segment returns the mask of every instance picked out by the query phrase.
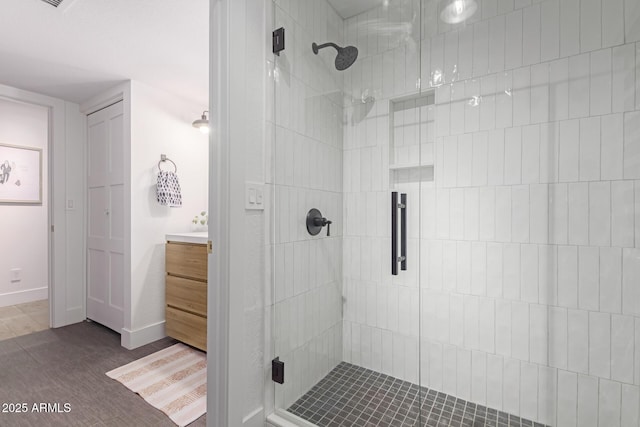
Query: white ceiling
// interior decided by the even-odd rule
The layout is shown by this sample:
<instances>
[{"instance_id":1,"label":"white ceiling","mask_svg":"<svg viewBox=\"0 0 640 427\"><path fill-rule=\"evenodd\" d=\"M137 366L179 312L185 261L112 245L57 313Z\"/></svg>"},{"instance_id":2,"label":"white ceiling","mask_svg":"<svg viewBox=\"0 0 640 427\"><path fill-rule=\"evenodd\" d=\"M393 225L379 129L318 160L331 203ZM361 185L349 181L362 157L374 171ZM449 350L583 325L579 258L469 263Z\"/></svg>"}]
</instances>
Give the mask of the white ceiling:
<instances>
[{"instance_id":1,"label":"white ceiling","mask_svg":"<svg viewBox=\"0 0 640 427\"><path fill-rule=\"evenodd\" d=\"M160 88L201 104L204 109L208 104L208 0L65 0L58 9L39 0L0 0L0 83L41 93L79 103L124 80L132 79Z\"/></svg>"},{"instance_id":2,"label":"white ceiling","mask_svg":"<svg viewBox=\"0 0 640 427\"><path fill-rule=\"evenodd\" d=\"M329 2L340 16L344 19L349 18L370 10L382 3L385 0L329 0Z\"/></svg>"}]
</instances>

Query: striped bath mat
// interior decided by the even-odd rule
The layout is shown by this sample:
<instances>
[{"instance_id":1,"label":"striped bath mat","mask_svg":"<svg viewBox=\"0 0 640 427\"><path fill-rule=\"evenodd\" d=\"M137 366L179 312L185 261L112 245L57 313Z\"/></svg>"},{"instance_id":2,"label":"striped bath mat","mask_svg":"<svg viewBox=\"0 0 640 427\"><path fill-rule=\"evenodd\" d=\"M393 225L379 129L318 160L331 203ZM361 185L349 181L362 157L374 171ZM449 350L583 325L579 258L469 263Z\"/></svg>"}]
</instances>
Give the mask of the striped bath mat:
<instances>
[{"instance_id":1,"label":"striped bath mat","mask_svg":"<svg viewBox=\"0 0 640 427\"><path fill-rule=\"evenodd\" d=\"M171 420L181 427L187 425L202 416L206 411L206 354L182 344L176 344L172 346L113 370L106 373L109 377L118 381L134 392L138 393L142 397L150 404L168 415Z\"/></svg>"}]
</instances>

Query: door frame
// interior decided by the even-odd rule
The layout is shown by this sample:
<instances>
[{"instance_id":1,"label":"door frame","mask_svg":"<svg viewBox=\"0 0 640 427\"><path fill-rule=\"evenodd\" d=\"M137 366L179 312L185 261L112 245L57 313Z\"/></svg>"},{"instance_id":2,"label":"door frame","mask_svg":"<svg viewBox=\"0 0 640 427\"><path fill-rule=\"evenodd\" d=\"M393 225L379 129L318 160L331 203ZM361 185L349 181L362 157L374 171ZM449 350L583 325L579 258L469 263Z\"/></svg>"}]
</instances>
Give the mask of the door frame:
<instances>
[{"instance_id":1,"label":"door frame","mask_svg":"<svg viewBox=\"0 0 640 427\"><path fill-rule=\"evenodd\" d=\"M225 426L242 424L242 367L239 363L242 359L242 307L231 294L233 289L242 291L242 286L232 286L231 282L236 280L231 263L231 243L232 235L236 236L239 216L232 214L230 205L232 175L244 175L244 167L233 168L230 142L232 129L230 106L232 98L230 84L233 74L231 67L231 31L232 26L231 0L210 0L209 46L209 118L212 130L209 137L209 216L216 219L209 223L209 237L214 249L208 256L208 303L207 336L208 347L207 358L207 401L208 425ZM243 183L243 178L234 182ZM238 339L232 340L232 335Z\"/></svg>"},{"instance_id":2,"label":"door frame","mask_svg":"<svg viewBox=\"0 0 640 427\"><path fill-rule=\"evenodd\" d=\"M59 162L64 159L64 149L61 155L56 142L65 140L65 105L64 101L35 93L0 85L0 97L7 100L47 108L47 157L46 162L48 169L47 173L48 183L42 190L46 193L46 198L48 202L47 215L47 241L47 258L48 262L47 279L49 310L49 328L62 326L67 316L65 316L66 304L63 298L67 294L63 286L56 287L56 283L64 283L64 270L65 257L55 257L56 249L65 251L65 244L63 239L55 239L54 229L56 214L61 214L60 218L64 218L64 200L64 186L54 186L54 182L65 182L64 175L60 176L60 171L64 172L64 165ZM60 234L65 231L65 227L61 224L55 232Z\"/></svg>"},{"instance_id":3,"label":"door frame","mask_svg":"<svg viewBox=\"0 0 640 427\"><path fill-rule=\"evenodd\" d=\"M25 93L20 96L13 96L4 94L0 85L0 99L20 104L45 108L47 112L47 122L46 126L47 130L46 155L44 162L47 166L47 185L41 187L42 199L47 201L47 206L46 210L47 220L46 228L41 231L47 234L47 296L49 308L49 329L54 325L54 309L53 286L56 269L54 267L54 244L53 223L54 212L53 193L54 161L53 150L54 146L53 141L53 134L54 130L53 121L54 117L53 112L53 105L38 99L34 96L23 96L26 95L33 95Z\"/></svg>"}]
</instances>

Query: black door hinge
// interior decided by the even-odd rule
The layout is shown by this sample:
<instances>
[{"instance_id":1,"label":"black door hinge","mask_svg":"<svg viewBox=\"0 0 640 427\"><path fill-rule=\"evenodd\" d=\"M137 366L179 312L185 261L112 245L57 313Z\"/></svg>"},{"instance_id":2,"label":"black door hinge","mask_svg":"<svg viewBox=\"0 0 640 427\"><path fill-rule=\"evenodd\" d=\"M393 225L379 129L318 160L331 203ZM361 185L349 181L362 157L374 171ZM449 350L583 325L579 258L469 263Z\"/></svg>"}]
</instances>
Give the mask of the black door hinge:
<instances>
[{"instance_id":1,"label":"black door hinge","mask_svg":"<svg viewBox=\"0 0 640 427\"><path fill-rule=\"evenodd\" d=\"M272 381L282 384L284 383L284 362L280 361L278 356L276 358L272 360Z\"/></svg>"},{"instance_id":2,"label":"black door hinge","mask_svg":"<svg viewBox=\"0 0 640 427\"><path fill-rule=\"evenodd\" d=\"M272 45L273 53L279 56L281 51L285 50L285 29L282 27L273 31L272 40Z\"/></svg>"}]
</instances>

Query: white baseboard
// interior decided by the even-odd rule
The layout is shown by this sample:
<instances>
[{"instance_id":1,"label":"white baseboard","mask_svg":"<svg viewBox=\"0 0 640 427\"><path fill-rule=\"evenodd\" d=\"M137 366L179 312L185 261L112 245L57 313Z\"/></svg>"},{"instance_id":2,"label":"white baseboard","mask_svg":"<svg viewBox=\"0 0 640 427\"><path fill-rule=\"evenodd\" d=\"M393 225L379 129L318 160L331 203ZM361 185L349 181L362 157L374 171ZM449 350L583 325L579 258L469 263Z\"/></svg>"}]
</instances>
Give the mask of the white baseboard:
<instances>
[{"instance_id":1,"label":"white baseboard","mask_svg":"<svg viewBox=\"0 0 640 427\"><path fill-rule=\"evenodd\" d=\"M165 321L162 321L133 331L125 328L122 329L121 338L121 345L130 350L134 349L153 342L163 338L166 336L165 329Z\"/></svg>"},{"instance_id":2,"label":"white baseboard","mask_svg":"<svg viewBox=\"0 0 640 427\"><path fill-rule=\"evenodd\" d=\"M46 300L49 298L48 291L48 287L43 287L39 288L20 291L13 292L0 295L0 307L3 307L20 304L36 301L42 300Z\"/></svg>"},{"instance_id":3,"label":"white baseboard","mask_svg":"<svg viewBox=\"0 0 640 427\"><path fill-rule=\"evenodd\" d=\"M264 427L265 422L264 409L263 407L259 407L249 414L243 418L242 423L244 427Z\"/></svg>"}]
</instances>

